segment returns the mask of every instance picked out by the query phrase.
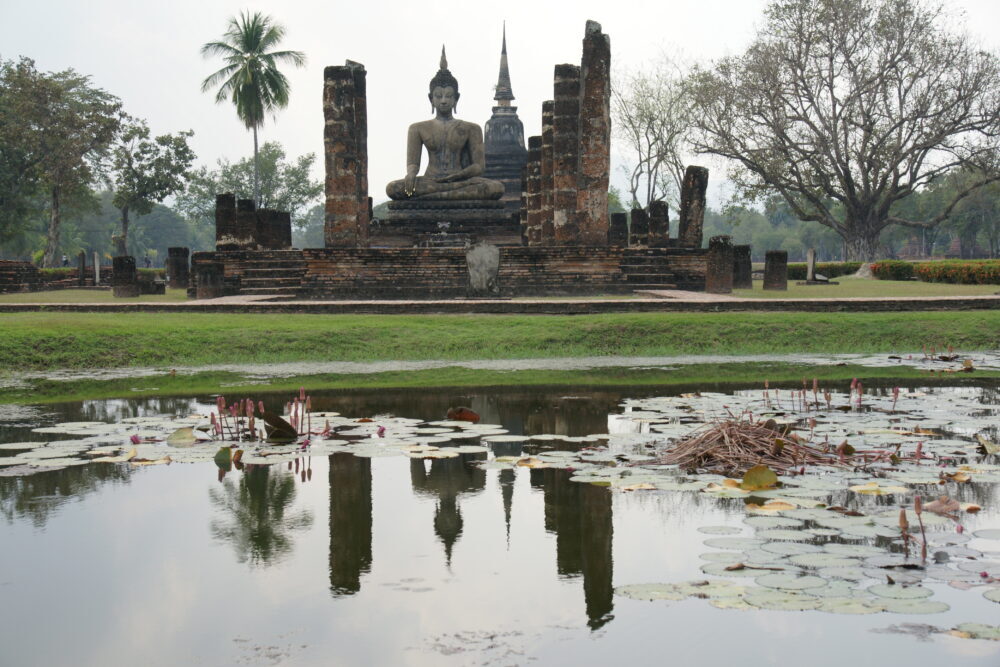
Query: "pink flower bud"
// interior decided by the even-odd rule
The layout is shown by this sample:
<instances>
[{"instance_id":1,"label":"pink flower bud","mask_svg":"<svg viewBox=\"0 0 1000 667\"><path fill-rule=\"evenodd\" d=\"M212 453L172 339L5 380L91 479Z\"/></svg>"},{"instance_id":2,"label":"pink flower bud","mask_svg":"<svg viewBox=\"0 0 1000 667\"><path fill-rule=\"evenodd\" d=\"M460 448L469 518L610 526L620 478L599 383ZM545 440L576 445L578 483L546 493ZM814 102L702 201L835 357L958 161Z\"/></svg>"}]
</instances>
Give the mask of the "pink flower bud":
<instances>
[{"instance_id":1,"label":"pink flower bud","mask_svg":"<svg viewBox=\"0 0 1000 667\"><path fill-rule=\"evenodd\" d=\"M305 390L304 386L301 386L299 392L299 398L304 401L306 397L305 394Z\"/></svg>"},{"instance_id":2,"label":"pink flower bud","mask_svg":"<svg viewBox=\"0 0 1000 667\"><path fill-rule=\"evenodd\" d=\"M960 534L964 533L964 526L961 524L957 524L956 529L956 533Z\"/></svg>"},{"instance_id":3,"label":"pink flower bud","mask_svg":"<svg viewBox=\"0 0 1000 667\"><path fill-rule=\"evenodd\" d=\"M137 435L134 434L130 436L130 440L132 444L140 444L141 442L141 438Z\"/></svg>"},{"instance_id":4,"label":"pink flower bud","mask_svg":"<svg viewBox=\"0 0 1000 667\"><path fill-rule=\"evenodd\" d=\"M921 515L922 511L922 501L921 496L917 495L914 500L914 510L917 515Z\"/></svg>"},{"instance_id":5,"label":"pink flower bud","mask_svg":"<svg viewBox=\"0 0 1000 667\"><path fill-rule=\"evenodd\" d=\"M258 401L258 408L261 413L264 413L265 411L264 405L262 400Z\"/></svg>"}]
</instances>

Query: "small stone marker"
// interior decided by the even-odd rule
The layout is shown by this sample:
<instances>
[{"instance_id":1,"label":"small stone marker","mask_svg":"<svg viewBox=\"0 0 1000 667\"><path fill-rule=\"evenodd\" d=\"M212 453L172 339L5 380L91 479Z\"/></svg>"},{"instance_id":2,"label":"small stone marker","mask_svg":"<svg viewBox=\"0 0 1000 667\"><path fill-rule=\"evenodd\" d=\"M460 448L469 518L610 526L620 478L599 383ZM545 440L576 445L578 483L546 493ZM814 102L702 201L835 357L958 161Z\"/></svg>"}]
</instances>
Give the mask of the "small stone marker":
<instances>
[{"instance_id":1,"label":"small stone marker","mask_svg":"<svg viewBox=\"0 0 1000 667\"><path fill-rule=\"evenodd\" d=\"M776 290L783 291L787 290L787 251L779 250L771 250L766 252L765 257L765 265L763 289L768 290Z\"/></svg>"},{"instance_id":2,"label":"small stone marker","mask_svg":"<svg viewBox=\"0 0 1000 667\"><path fill-rule=\"evenodd\" d=\"M814 282L816 279L815 269L816 261L816 254L814 248L808 248L806 255L807 266L806 279L807 282Z\"/></svg>"},{"instance_id":3,"label":"small stone marker","mask_svg":"<svg viewBox=\"0 0 1000 667\"><path fill-rule=\"evenodd\" d=\"M716 294L730 294L733 288L734 254L731 236L713 236L709 241L706 277L706 292Z\"/></svg>"},{"instance_id":4,"label":"small stone marker","mask_svg":"<svg viewBox=\"0 0 1000 667\"><path fill-rule=\"evenodd\" d=\"M93 254L94 282L95 287L100 285L101 278L100 271L100 258L98 252L94 250Z\"/></svg>"},{"instance_id":5,"label":"small stone marker","mask_svg":"<svg viewBox=\"0 0 1000 667\"><path fill-rule=\"evenodd\" d=\"M86 251L80 251L78 255L78 274L77 279L79 288L85 285L86 278L85 274L86 268Z\"/></svg>"},{"instance_id":6,"label":"small stone marker","mask_svg":"<svg viewBox=\"0 0 1000 667\"><path fill-rule=\"evenodd\" d=\"M733 289L752 289L753 285L752 278L751 245L737 245L733 247L734 258L733 265Z\"/></svg>"},{"instance_id":7,"label":"small stone marker","mask_svg":"<svg viewBox=\"0 0 1000 667\"><path fill-rule=\"evenodd\" d=\"M466 253L466 257L470 280L469 287L469 295L479 297L496 296L500 294L499 277L500 256L499 247L484 242L480 242L470 247Z\"/></svg>"}]
</instances>

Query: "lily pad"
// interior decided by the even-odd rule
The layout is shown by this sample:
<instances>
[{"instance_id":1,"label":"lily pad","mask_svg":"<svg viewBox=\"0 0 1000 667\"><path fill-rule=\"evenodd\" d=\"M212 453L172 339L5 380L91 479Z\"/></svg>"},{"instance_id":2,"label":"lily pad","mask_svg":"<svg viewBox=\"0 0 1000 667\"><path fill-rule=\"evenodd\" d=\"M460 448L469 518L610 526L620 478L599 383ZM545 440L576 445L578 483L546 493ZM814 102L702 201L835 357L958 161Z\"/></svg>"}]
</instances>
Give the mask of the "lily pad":
<instances>
[{"instance_id":1,"label":"lily pad","mask_svg":"<svg viewBox=\"0 0 1000 667\"><path fill-rule=\"evenodd\" d=\"M993 626L977 623L963 623L955 627L949 634L962 638L983 639L995 641L1000 641L1000 626Z\"/></svg>"},{"instance_id":2,"label":"lily pad","mask_svg":"<svg viewBox=\"0 0 1000 667\"><path fill-rule=\"evenodd\" d=\"M823 579L819 577L810 575L799 576L794 574L772 573L757 577L755 581L758 585L773 588L785 590L802 590L824 586L827 582Z\"/></svg>"},{"instance_id":3,"label":"lily pad","mask_svg":"<svg viewBox=\"0 0 1000 667\"><path fill-rule=\"evenodd\" d=\"M697 530L702 533L712 535L733 535L743 532L740 528L732 526L726 526L707 526L699 527Z\"/></svg>"},{"instance_id":4,"label":"lily pad","mask_svg":"<svg viewBox=\"0 0 1000 667\"><path fill-rule=\"evenodd\" d=\"M939 601L923 599L896 599L884 598L885 611L893 613L910 614L929 614L940 613L946 611L950 608L948 604Z\"/></svg>"},{"instance_id":5,"label":"lily pad","mask_svg":"<svg viewBox=\"0 0 1000 667\"><path fill-rule=\"evenodd\" d=\"M777 528L773 529L759 530L756 535L759 538L768 540L787 541L807 541L815 537L803 531Z\"/></svg>"},{"instance_id":6,"label":"lily pad","mask_svg":"<svg viewBox=\"0 0 1000 667\"><path fill-rule=\"evenodd\" d=\"M687 594L680 591L676 585L672 584L633 584L616 587L614 591L616 595L636 600L649 601L661 600L676 601L686 600Z\"/></svg>"},{"instance_id":7,"label":"lily pad","mask_svg":"<svg viewBox=\"0 0 1000 667\"><path fill-rule=\"evenodd\" d=\"M850 558L828 553L823 552L819 553L808 553L790 556L789 561L797 565L814 568L847 567L855 567L861 563L858 559Z\"/></svg>"},{"instance_id":8,"label":"lily pad","mask_svg":"<svg viewBox=\"0 0 1000 667\"><path fill-rule=\"evenodd\" d=\"M922 586L906 586L898 584L877 584L870 586L867 590L871 593L880 597L898 599L921 599L929 597L933 594L932 590Z\"/></svg>"},{"instance_id":9,"label":"lily pad","mask_svg":"<svg viewBox=\"0 0 1000 667\"><path fill-rule=\"evenodd\" d=\"M821 548L813 544L797 542L769 542L760 547L763 551L784 556L790 556L810 554L816 554L821 552Z\"/></svg>"},{"instance_id":10,"label":"lily pad","mask_svg":"<svg viewBox=\"0 0 1000 667\"><path fill-rule=\"evenodd\" d=\"M758 588L746 592L743 598L748 604L762 609L788 611L799 611L815 609L821 604L821 598L797 591L787 591L765 588Z\"/></svg>"},{"instance_id":11,"label":"lily pad","mask_svg":"<svg viewBox=\"0 0 1000 667\"><path fill-rule=\"evenodd\" d=\"M983 595L986 599L996 603L1000 603L1000 588L992 588L984 591Z\"/></svg>"},{"instance_id":12,"label":"lily pad","mask_svg":"<svg viewBox=\"0 0 1000 667\"><path fill-rule=\"evenodd\" d=\"M704 545L714 548L722 549L743 550L757 547L763 545L764 541L759 539L746 537L717 537L708 539L704 541Z\"/></svg>"},{"instance_id":13,"label":"lily pad","mask_svg":"<svg viewBox=\"0 0 1000 667\"><path fill-rule=\"evenodd\" d=\"M830 613L860 615L878 613L885 611L885 605L880 602L868 599L848 597L849 598L824 598L816 610Z\"/></svg>"}]
</instances>

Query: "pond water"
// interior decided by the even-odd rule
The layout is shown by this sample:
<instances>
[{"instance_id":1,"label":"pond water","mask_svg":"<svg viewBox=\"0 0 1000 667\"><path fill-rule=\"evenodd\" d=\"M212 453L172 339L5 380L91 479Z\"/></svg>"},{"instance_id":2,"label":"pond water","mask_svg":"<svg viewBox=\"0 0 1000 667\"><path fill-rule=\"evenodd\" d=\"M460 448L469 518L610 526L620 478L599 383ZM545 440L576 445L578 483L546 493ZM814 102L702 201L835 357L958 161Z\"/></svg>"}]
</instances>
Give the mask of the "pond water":
<instances>
[{"instance_id":1,"label":"pond water","mask_svg":"<svg viewBox=\"0 0 1000 667\"><path fill-rule=\"evenodd\" d=\"M712 419L762 401L760 389L670 398L658 392L427 392L312 395L313 427L332 421L332 432L308 447L279 450L274 465L250 464L224 472L201 450L175 451L156 437L200 418L165 427L162 416L208 415L212 398L96 401L31 408L0 407L0 458L20 461L0 469L0 665L318 665L725 664L1000 664L1000 642L947 633L968 623L1000 624L1000 460L975 448L998 440L999 388L981 387L905 388L897 406L887 388L866 394L861 409L815 413L819 429L871 447L902 444L901 453L919 445L936 458L877 480L879 485L904 484L909 491L879 495L846 490L868 477L846 470L785 480L787 486L746 496L711 485L722 477L643 467L672 439ZM915 493L949 495L964 504L953 521L924 511L933 563L924 570L904 569L894 515ZM84 455L89 447L129 449L129 434L139 437L138 457L154 460L169 449L175 461L166 466L92 462L37 468L49 444L65 458ZM468 405L483 418L476 428L438 420L453 405ZM794 412L792 392L766 398L775 412ZM794 503L778 512L748 510L750 501ZM965 471L972 480L934 485L934 477ZM846 506L864 518L815 508L819 502ZM854 401L843 387L832 403ZM456 445L461 453L435 458Z\"/></svg>"}]
</instances>

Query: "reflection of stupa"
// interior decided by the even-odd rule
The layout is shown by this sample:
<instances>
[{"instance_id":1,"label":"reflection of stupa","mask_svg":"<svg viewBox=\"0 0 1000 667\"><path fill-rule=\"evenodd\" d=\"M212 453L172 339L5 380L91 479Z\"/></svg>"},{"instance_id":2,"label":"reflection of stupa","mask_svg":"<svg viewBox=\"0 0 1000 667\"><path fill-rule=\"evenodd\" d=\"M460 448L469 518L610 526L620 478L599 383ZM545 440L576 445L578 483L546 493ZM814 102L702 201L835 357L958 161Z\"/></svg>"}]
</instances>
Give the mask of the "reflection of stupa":
<instances>
[{"instance_id":1,"label":"reflection of stupa","mask_svg":"<svg viewBox=\"0 0 1000 667\"><path fill-rule=\"evenodd\" d=\"M485 123L484 144L486 165L484 177L501 181L504 185L505 191L502 199L509 214L517 213L521 204L521 173L527 162L527 151L525 146L523 125L516 113L517 108L510 105L514 99L508 67L505 31L504 27L499 74L494 98L498 104L492 108L493 116Z\"/></svg>"},{"instance_id":2,"label":"reflection of stupa","mask_svg":"<svg viewBox=\"0 0 1000 667\"><path fill-rule=\"evenodd\" d=\"M582 575L588 622L591 629L596 630L612 619L613 603L613 571L612 548L613 529L611 497L609 489L570 481L571 471L556 469L531 469L531 485L543 489L545 512L545 528L556 535L557 573L567 576Z\"/></svg>"},{"instance_id":3,"label":"reflection of stupa","mask_svg":"<svg viewBox=\"0 0 1000 667\"><path fill-rule=\"evenodd\" d=\"M461 493L477 492L485 488L486 472L468 463L473 460L485 458L486 454L464 454L453 458L431 460L429 471L423 459L412 459L410 466L412 487L417 492L437 499L434 521L434 529L444 546L447 562L450 566L453 548L462 532L463 522L458 498Z\"/></svg>"},{"instance_id":4,"label":"reflection of stupa","mask_svg":"<svg viewBox=\"0 0 1000 667\"><path fill-rule=\"evenodd\" d=\"M330 590L334 596L351 595L361 590L361 573L370 572L372 561L372 490L371 459L355 456L349 452L329 455L330 517L330 536L329 559Z\"/></svg>"}]
</instances>

